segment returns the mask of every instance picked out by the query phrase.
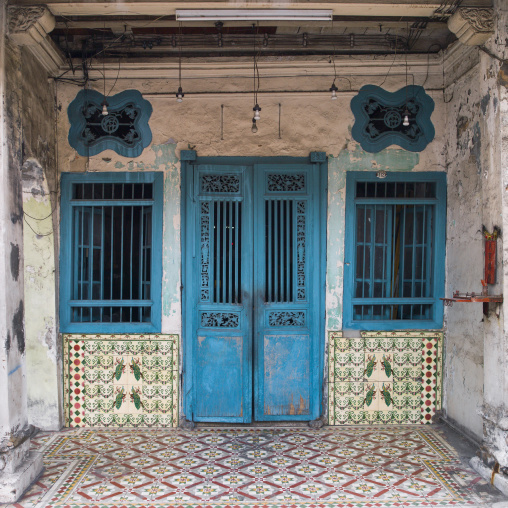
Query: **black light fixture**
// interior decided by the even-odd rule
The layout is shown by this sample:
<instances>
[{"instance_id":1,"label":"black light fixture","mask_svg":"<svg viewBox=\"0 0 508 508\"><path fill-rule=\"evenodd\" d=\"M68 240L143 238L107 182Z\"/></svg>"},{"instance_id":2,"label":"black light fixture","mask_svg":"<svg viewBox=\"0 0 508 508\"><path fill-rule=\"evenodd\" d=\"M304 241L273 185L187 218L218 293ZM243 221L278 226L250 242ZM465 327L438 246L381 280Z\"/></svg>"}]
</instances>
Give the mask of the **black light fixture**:
<instances>
[{"instance_id":1,"label":"black light fixture","mask_svg":"<svg viewBox=\"0 0 508 508\"><path fill-rule=\"evenodd\" d=\"M175 93L177 102L180 103L182 102L185 95L183 92L183 90L181 82L181 74L182 52L182 44L181 27L181 23L179 23L179 69L178 67L179 75L179 85L177 93L176 94Z\"/></svg>"},{"instance_id":2,"label":"black light fixture","mask_svg":"<svg viewBox=\"0 0 508 508\"><path fill-rule=\"evenodd\" d=\"M254 36L253 39L254 44L253 45L254 52L253 61L253 87L254 105L253 109L254 115L252 119L252 125L251 130L254 134L258 131L257 122L260 118L260 114L261 108L258 103L258 99L257 95L259 86L259 71L258 74L257 86L256 83L256 72L258 71L257 67L256 54L256 25L253 25Z\"/></svg>"},{"instance_id":3,"label":"black light fixture","mask_svg":"<svg viewBox=\"0 0 508 508\"><path fill-rule=\"evenodd\" d=\"M406 107L404 113L403 121L402 125L406 127L410 125L409 118L409 112L406 104Z\"/></svg>"},{"instance_id":4,"label":"black light fixture","mask_svg":"<svg viewBox=\"0 0 508 508\"><path fill-rule=\"evenodd\" d=\"M407 90L408 84L408 73L407 54L409 47L406 49L405 58L405 109L403 115L403 120L402 125L407 128L410 124L409 118L410 114L410 113L408 109ZM409 35L409 26L407 22L407 31Z\"/></svg>"},{"instance_id":5,"label":"black light fixture","mask_svg":"<svg viewBox=\"0 0 508 508\"><path fill-rule=\"evenodd\" d=\"M257 121L258 120L260 120L260 115L261 107L257 104L257 100L255 100L256 103L254 107L253 106L254 115L253 119Z\"/></svg>"},{"instance_id":6,"label":"black light fixture","mask_svg":"<svg viewBox=\"0 0 508 508\"><path fill-rule=\"evenodd\" d=\"M332 85L329 90L331 93L331 98L332 100L336 100L337 98L337 93L338 89L335 84L335 79L334 81L332 84Z\"/></svg>"},{"instance_id":7,"label":"black light fixture","mask_svg":"<svg viewBox=\"0 0 508 508\"><path fill-rule=\"evenodd\" d=\"M105 48L105 22L104 24L102 38L103 45L102 52L103 50L103 55L102 59L103 63L103 96L104 98L102 104L101 102L102 108L102 115L106 117L109 113L107 108L108 104L107 100L106 99L106 86L105 63L105 59L106 55Z\"/></svg>"}]
</instances>

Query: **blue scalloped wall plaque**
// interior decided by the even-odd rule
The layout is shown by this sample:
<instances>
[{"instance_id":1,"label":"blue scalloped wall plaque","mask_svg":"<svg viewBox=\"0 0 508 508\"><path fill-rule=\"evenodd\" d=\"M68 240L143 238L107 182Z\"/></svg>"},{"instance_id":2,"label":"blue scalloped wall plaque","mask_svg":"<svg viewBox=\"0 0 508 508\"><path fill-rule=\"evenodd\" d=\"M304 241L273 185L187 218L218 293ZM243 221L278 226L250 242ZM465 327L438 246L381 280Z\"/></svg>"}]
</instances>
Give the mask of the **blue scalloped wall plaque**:
<instances>
[{"instance_id":1,"label":"blue scalloped wall plaque","mask_svg":"<svg viewBox=\"0 0 508 508\"><path fill-rule=\"evenodd\" d=\"M351 109L355 117L355 122L352 129L352 135L365 151L373 153L378 152L391 145L398 145L404 149L414 152L421 152L432 141L435 135L435 130L430 118L434 108L434 102L421 86L411 85L392 93L374 85L366 85L361 88L358 94L351 101ZM407 109L409 125L404 127L403 120Z\"/></svg>"},{"instance_id":2,"label":"blue scalloped wall plaque","mask_svg":"<svg viewBox=\"0 0 508 508\"><path fill-rule=\"evenodd\" d=\"M70 125L68 140L71 146L82 156L93 156L109 148L126 157L138 157L150 143L152 139L152 134L148 124L152 111L152 107L149 101L143 99L142 94L136 90L127 90L107 98L108 115L102 115L103 94L93 90L81 90L67 108Z\"/></svg>"}]
</instances>

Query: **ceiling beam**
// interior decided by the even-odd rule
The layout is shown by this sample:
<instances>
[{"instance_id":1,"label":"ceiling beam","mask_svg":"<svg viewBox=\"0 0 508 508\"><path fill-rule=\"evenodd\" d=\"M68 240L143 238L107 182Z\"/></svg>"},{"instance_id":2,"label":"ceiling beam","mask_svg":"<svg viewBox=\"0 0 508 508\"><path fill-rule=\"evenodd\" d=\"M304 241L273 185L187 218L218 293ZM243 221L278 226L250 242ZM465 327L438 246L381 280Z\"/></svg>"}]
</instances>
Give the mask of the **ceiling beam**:
<instances>
[{"instance_id":1,"label":"ceiling beam","mask_svg":"<svg viewBox=\"0 0 508 508\"><path fill-rule=\"evenodd\" d=\"M243 9L247 8L266 9L275 9L279 8L290 9L331 9L334 16L365 16L369 17L390 16L405 16L430 17L441 7L441 2L427 0L416 3L412 0L398 0L360 1L354 2L343 0L329 0L325 2L308 2L304 0L294 0L289 4L285 2L252 2L247 4L243 2L219 2L215 0L206 0L183 2L134 0L123 2L91 2L87 0L81 0L70 2L59 0L17 0L16 5L47 5L55 16L116 16L120 15L135 16L145 15L152 16L174 16L176 9L200 9L204 8L221 9L228 8ZM490 7L490 0L463 0L460 6Z\"/></svg>"}]
</instances>

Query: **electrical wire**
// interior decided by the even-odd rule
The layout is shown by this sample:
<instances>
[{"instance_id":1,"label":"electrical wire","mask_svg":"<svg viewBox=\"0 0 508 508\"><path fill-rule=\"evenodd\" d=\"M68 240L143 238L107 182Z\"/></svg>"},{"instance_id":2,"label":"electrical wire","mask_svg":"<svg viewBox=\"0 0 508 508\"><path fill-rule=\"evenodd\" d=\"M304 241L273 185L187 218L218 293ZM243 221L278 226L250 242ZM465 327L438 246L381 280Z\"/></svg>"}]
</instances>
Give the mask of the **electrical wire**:
<instances>
[{"instance_id":1,"label":"electrical wire","mask_svg":"<svg viewBox=\"0 0 508 508\"><path fill-rule=\"evenodd\" d=\"M386 81L389 75L397 57L397 44L398 32L396 32L395 37L395 43L394 56L391 64L382 82L379 86L380 87L384 86L383 85Z\"/></svg>"},{"instance_id":2,"label":"electrical wire","mask_svg":"<svg viewBox=\"0 0 508 508\"><path fill-rule=\"evenodd\" d=\"M108 93L108 96L110 96L112 92L115 87L119 77L121 64L121 57L119 57L118 62L118 68L117 75L113 84L111 88Z\"/></svg>"},{"instance_id":3,"label":"electrical wire","mask_svg":"<svg viewBox=\"0 0 508 508\"><path fill-rule=\"evenodd\" d=\"M26 217L24 217L24 221L28 226L31 231L38 237L44 237L49 236L54 234L53 230L47 233L40 233L36 232L30 224L26 219Z\"/></svg>"}]
</instances>

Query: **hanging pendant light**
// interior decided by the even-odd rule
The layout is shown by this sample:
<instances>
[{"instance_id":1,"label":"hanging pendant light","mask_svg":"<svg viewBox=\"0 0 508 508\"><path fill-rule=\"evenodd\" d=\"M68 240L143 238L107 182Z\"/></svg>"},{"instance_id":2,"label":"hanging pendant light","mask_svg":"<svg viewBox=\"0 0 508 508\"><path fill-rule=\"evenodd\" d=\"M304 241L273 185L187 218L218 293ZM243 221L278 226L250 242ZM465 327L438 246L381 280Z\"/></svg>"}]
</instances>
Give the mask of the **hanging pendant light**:
<instances>
[{"instance_id":1,"label":"hanging pendant light","mask_svg":"<svg viewBox=\"0 0 508 508\"><path fill-rule=\"evenodd\" d=\"M256 103L254 107L253 108L254 113L254 117L253 119L257 121L258 120L260 120L260 115L261 107Z\"/></svg>"},{"instance_id":2,"label":"hanging pendant light","mask_svg":"<svg viewBox=\"0 0 508 508\"><path fill-rule=\"evenodd\" d=\"M409 112L406 105L406 108L404 112L403 122L402 125L406 127L410 125L409 118Z\"/></svg>"},{"instance_id":3,"label":"hanging pendant light","mask_svg":"<svg viewBox=\"0 0 508 508\"><path fill-rule=\"evenodd\" d=\"M335 84L335 82L333 82L332 85L329 90L331 93L331 99L333 100L337 100L337 93L338 89Z\"/></svg>"},{"instance_id":4,"label":"hanging pendant light","mask_svg":"<svg viewBox=\"0 0 508 508\"><path fill-rule=\"evenodd\" d=\"M260 114L261 108L258 103L258 99L257 94L259 86L259 78L256 85L256 73L257 69L256 52L256 27L257 26L253 25L254 35L253 42L254 40L253 49L254 53L253 62L253 87L254 105L253 109L254 115L252 119L252 124L251 131L255 134L258 130L257 123L260 119Z\"/></svg>"},{"instance_id":5,"label":"hanging pendant light","mask_svg":"<svg viewBox=\"0 0 508 508\"><path fill-rule=\"evenodd\" d=\"M179 65L178 69L179 73L179 85L177 93L176 94L175 93L177 102L179 103L183 102L183 98L185 95L183 91L181 80L181 74L182 52L182 46L181 27L181 23L179 23Z\"/></svg>"},{"instance_id":6,"label":"hanging pendant light","mask_svg":"<svg viewBox=\"0 0 508 508\"><path fill-rule=\"evenodd\" d=\"M102 48L103 56L102 54L103 73L102 71L103 77L103 96L104 98L102 104L101 102L102 108L102 115L105 116L109 115L108 109L107 108L108 104L106 96L106 86L105 63L105 59L106 55L105 46L105 22L104 24L102 38L102 44L103 50Z\"/></svg>"},{"instance_id":7,"label":"hanging pendant light","mask_svg":"<svg viewBox=\"0 0 508 508\"><path fill-rule=\"evenodd\" d=\"M406 48L405 57L405 109L403 115L403 120L402 125L407 128L410 124L409 119L410 112L409 114L408 107L407 91L408 85L408 73L407 54L407 50ZM406 27L409 34L409 25L407 22Z\"/></svg>"}]
</instances>

